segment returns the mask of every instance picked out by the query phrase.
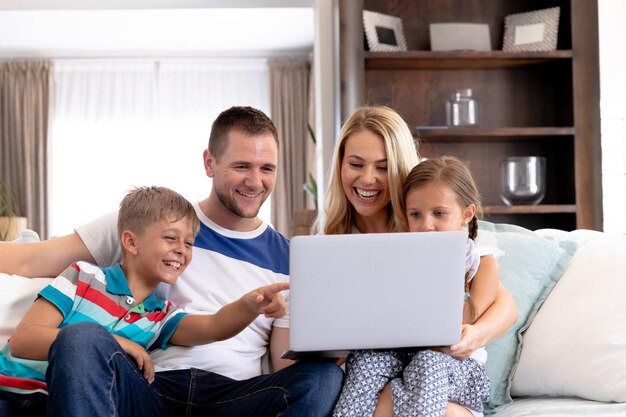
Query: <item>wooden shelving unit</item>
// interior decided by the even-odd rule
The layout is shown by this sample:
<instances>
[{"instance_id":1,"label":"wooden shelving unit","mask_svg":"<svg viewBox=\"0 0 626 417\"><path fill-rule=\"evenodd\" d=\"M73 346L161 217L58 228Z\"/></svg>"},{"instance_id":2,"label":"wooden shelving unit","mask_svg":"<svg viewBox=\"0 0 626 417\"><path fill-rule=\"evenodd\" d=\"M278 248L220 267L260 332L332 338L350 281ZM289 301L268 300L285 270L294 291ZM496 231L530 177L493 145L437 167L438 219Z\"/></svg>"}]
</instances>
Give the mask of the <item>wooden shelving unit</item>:
<instances>
[{"instance_id":1,"label":"wooden shelving unit","mask_svg":"<svg viewBox=\"0 0 626 417\"><path fill-rule=\"evenodd\" d=\"M561 51L541 52L507 52L503 51L445 52L421 51L391 52L365 52L365 70L432 69L474 69L507 68L541 64L564 59L572 59L573 53L570 49Z\"/></svg>"},{"instance_id":2,"label":"wooden shelving unit","mask_svg":"<svg viewBox=\"0 0 626 417\"><path fill-rule=\"evenodd\" d=\"M483 195L485 218L492 221L518 224L532 229L550 227L568 230L584 228L601 230L602 220L597 14L596 0L489 0L341 0L340 31L340 53L342 65L341 78L344 96L341 103L390 105L403 116L421 142L422 156L455 155L468 163ZM555 6L561 7L557 50L544 52L467 51L430 52L429 24L439 22L462 22L489 23L493 48L500 49L502 42L505 15ZM505 206L499 197L500 181L499 162L507 156L537 155L547 157L547 190L545 199L537 206ZM364 9L402 17L408 50L404 52L369 52L363 50L362 26L353 24ZM445 103L452 92L459 88L472 88L480 103L480 122L478 127L446 128ZM342 114L352 111L345 105Z\"/></svg>"},{"instance_id":3,"label":"wooden shelving unit","mask_svg":"<svg viewBox=\"0 0 626 417\"><path fill-rule=\"evenodd\" d=\"M484 214L528 214L569 213L576 213L576 205L547 205L543 204L541 205L530 205L504 206L496 205L483 207Z\"/></svg>"},{"instance_id":4,"label":"wooden shelving unit","mask_svg":"<svg viewBox=\"0 0 626 417\"><path fill-rule=\"evenodd\" d=\"M414 129L414 135L432 141L459 140L460 137L465 141L473 141L508 140L536 140L537 137L543 137L547 140L552 139L557 139L560 137L573 136L576 130L572 127L513 127L491 128L475 128L471 127L467 128L455 127L426 127L416 126Z\"/></svg>"}]
</instances>

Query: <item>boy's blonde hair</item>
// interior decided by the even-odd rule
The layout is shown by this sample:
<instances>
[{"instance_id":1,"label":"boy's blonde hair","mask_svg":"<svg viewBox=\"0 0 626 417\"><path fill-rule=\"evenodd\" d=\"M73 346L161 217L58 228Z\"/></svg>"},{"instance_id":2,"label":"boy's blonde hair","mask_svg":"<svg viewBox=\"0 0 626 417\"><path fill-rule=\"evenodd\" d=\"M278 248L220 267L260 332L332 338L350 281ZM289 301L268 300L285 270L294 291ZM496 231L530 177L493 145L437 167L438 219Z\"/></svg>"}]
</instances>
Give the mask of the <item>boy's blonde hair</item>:
<instances>
[{"instance_id":1,"label":"boy's blonde hair","mask_svg":"<svg viewBox=\"0 0 626 417\"><path fill-rule=\"evenodd\" d=\"M340 135L335 146L328 187L325 194L325 216L323 224L319 217L314 227L316 233L333 234L350 234L353 226L355 215L354 210L344 193L341 178L341 168L345 152L345 145L348 139L352 134L367 130L377 135L383 139L386 153L388 182L390 198L388 206L389 219L388 232L403 231L407 229L406 219L402 209L401 188L405 178L413 166L419 162L418 145L406 123L398 113L386 106L365 106L356 110L343 125Z\"/></svg>"},{"instance_id":2,"label":"boy's blonde hair","mask_svg":"<svg viewBox=\"0 0 626 417\"><path fill-rule=\"evenodd\" d=\"M138 234L144 232L147 227L156 222L161 220L176 221L186 218L190 221L194 236L199 232L200 222L193 206L189 201L176 192L166 187L147 186L145 187L137 187L131 191L121 200L117 226L118 234L120 237L123 231L128 230Z\"/></svg>"}]
</instances>

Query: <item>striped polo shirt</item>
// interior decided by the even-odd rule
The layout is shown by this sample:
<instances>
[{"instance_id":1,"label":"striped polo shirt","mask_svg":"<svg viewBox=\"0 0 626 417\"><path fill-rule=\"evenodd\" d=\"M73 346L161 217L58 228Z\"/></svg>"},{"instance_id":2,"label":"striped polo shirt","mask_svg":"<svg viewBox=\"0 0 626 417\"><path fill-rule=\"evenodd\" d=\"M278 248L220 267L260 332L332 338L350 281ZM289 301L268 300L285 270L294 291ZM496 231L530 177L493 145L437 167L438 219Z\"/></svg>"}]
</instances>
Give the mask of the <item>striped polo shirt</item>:
<instances>
[{"instance_id":1,"label":"striped polo shirt","mask_svg":"<svg viewBox=\"0 0 626 417\"><path fill-rule=\"evenodd\" d=\"M133 298L120 264L103 269L85 262L78 262L69 267L49 285L38 294L55 305L63 315L63 320L59 326L61 328L75 323L88 322L96 323L106 328L109 332L126 338L149 350L158 348L165 349L180 321L187 314L180 309L175 308L171 302L159 299L153 294L138 304ZM10 340L0 348L0 389L20 393L47 392L45 377L48 361L15 358L10 353Z\"/></svg>"}]
</instances>

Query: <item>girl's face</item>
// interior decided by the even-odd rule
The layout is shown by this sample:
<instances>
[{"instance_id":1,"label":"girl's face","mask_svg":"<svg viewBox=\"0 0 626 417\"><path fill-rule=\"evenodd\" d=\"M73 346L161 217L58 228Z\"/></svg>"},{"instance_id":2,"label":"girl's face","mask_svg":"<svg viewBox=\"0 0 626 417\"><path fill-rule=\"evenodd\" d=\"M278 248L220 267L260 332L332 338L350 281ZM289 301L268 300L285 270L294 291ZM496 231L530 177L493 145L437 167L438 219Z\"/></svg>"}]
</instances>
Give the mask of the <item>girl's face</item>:
<instances>
[{"instance_id":1,"label":"girl's face","mask_svg":"<svg viewBox=\"0 0 626 417\"><path fill-rule=\"evenodd\" d=\"M387 157L383 139L369 130L352 133L346 140L341 168L341 179L344 193L358 214L365 217L376 216L387 216L386 208L390 200L388 186L387 163Z\"/></svg>"},{"instance_id":2,"label":"girl's face","mask_svg":"<svg viewBox=\"0 0 626 417\"><path fill-rule=\"evenodd\" d=\"M413 232L440 231L458 231L462 230L463 226L469 222L475 214L476 208L474 204L463 208L459 202L457 196L449 187L440 182L435 182L418 187L411 190L407 193L405 201L409 230Z\"/></svg>"}]
</instances>

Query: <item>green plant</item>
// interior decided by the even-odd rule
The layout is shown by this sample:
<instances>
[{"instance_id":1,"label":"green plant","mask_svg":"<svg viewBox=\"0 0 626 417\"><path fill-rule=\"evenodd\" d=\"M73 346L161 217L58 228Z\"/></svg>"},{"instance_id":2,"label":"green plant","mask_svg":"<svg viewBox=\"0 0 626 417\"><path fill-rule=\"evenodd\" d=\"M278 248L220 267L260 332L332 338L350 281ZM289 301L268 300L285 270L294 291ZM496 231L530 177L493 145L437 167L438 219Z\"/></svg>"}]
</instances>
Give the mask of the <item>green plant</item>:
<instances>
[{"instance_id":1,"label":"green plant","mask_svg":"<svg viewBox=\"0 0 626 417\"><path fill-rule=\"evenodd\" d=\"M318 208L317 199L318 192L316 179L310 171L308 177L308 182L303 185L304 190L310 195L314 203L316 209ZM314 144L316 144L316 137L311 125L307 122L307 129L310 137Z\"/></svg>"},{"instance_id":2,"label":"green plant","mask_svg":"<svg viewBox=\"0 0 626 417\"><path fill-rule=\"evenodd\" d=\"M317 184L315 179L311 173L309 173L309 179L307 184L306 182L303 186L306 192L310 195L314 202L316 210L317 208Z\"/></svg>"},{"instance_id":3,"label":"green plant","mask_svg":"<svg viewBox=\"0 0 626 417\"><path fill-rule=\"evenodd\" d=\"M0 216L11 217L20 216L20 210L18 201L16 193L13 187L5 181L0 180Z\"/></svg>"},{"instance_id":4,"label":"green plant","mask_svg":"<svg viewBox=\"0 0 626 417\"><path fill-rule=\"evenodd\" d=\"M5 181L0 180L0 217L4 217L8 218L8 222L5 224L9 227L0 228L0 241L5 241L11 231L12 222L17 221L16 219L20 214L20 209L16 193L13 187Z\"/></svg>"}]
</instances>

